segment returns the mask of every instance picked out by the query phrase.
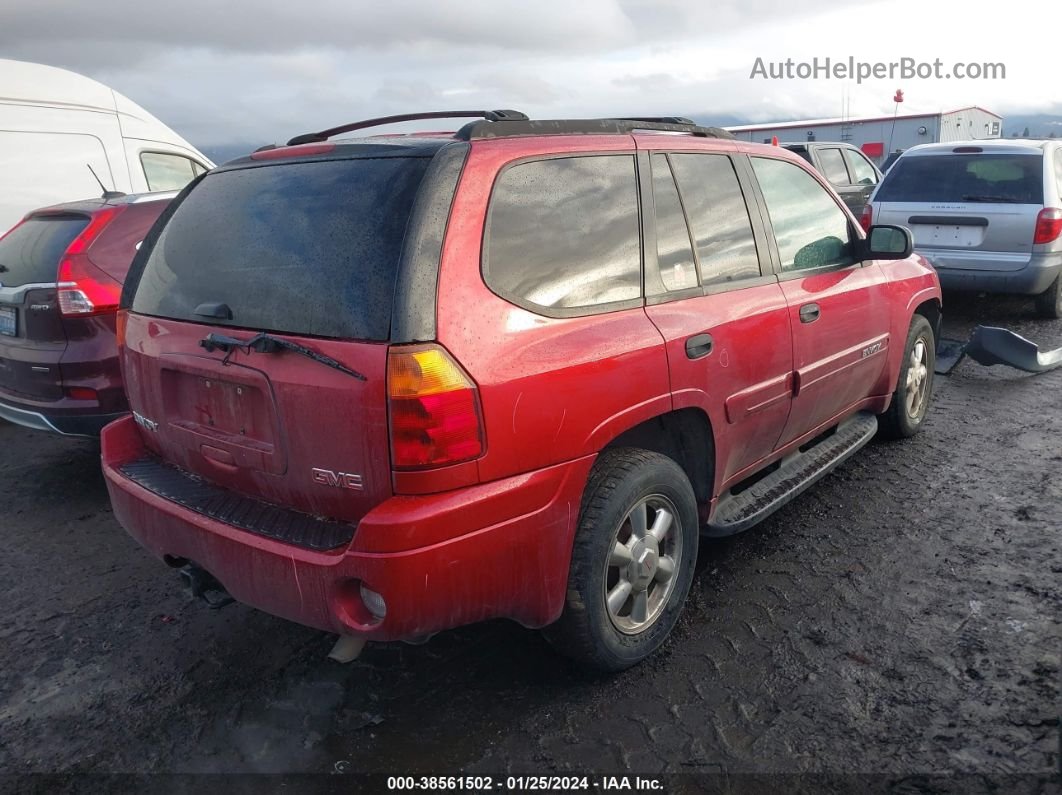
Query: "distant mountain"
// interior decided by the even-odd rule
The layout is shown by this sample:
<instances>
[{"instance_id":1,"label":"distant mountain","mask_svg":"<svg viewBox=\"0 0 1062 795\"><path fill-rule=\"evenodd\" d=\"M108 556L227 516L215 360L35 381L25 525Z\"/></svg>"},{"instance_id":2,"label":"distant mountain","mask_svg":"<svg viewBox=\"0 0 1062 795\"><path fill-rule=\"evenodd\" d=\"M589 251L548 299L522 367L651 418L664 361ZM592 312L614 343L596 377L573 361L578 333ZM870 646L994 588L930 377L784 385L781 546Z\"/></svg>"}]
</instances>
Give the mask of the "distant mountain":
<instances>
[{"instance_id":1,"label":"distant mountain","mask_svg":"<svg viewBox=\"0 0 1062 795\"><path fill-rule=\"evenodd\" d=\"M697 114L689 116L691 119L701 125L706 126L726 127L743 125L754 123L746 117L727 114L708 115L710 114Z\"/></svg>"},{"instance_id":2,"label":"distant mountain","mask_svg":"<svg viewBox=\"0 0 1062 795\"><path fill-rule=\"evenodd\" d=\"M1029 137L1036 138L1044 138L1055 137L1062 138L1062 115L1052 114L1004 114L1003 132L1005 137L1023 136L1025 130L1029 129Z\"/></svg>"}]
</instances>

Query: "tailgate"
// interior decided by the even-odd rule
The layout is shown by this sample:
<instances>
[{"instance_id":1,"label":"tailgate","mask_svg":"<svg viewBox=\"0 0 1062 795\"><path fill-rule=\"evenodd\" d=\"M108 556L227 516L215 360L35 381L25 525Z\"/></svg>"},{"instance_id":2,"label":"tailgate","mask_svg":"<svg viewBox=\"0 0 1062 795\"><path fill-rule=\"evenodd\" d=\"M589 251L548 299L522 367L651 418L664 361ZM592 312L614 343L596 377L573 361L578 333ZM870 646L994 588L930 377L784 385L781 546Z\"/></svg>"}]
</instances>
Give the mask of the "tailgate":
<instances>
[{"instance_id":1,"label":"tailgate","mask_svg":"<svg viewBox=\"0 0 1062 795\"><path fill-rule=\"evenodd\" d=\"M88 225L89 217L74 212L31 216L10 230L0 241L0 392L41 400L57 400L63 397L59 362L67 345L57 298L56 279L60 260L70 244Z\"/></svg>"},{"instance_id":2,"label":"tailgate","mask_svg":"<svg viewBox=\"0 0 1062 795\"><path fill-rule=\"evenodd\" d=\"M32 289L16 289L0 288L0 391L39 400L57 400L63 397L59 362L67 346L57 302L57 288L53 285Z\"/></svg>"},{"instance_id":3,"label":"tailgate","mask_svg":"<svg viewBox=\"0 0 1062 795\"><path fill-rule=\"evenodd\" d=\"M1019 270L1027 265L1031 256L1037 216L1042 207L1038 205L988 203L945 205L926 205L899 203L882 203L876 207L875 222L905 225L911 229L916 250L941 266L965 269Z\"/></svg>"},{"instance_id":4,"label":"tailgate","mask_svg":"<svg viewBox=\"0 0 1062 795\"><path fill-rule=\"evenodd\" d=\"M127 391L147 447L162 458L225 489L316 516L354 522L392 494L385 394L387 345L283 337L338 361L368 378L365 382L292 352L208 352L199 345L215 329L207 325L128 315L124 367ZM251 338L254 332L230 333L233 338Z\"/></svg>"},{"instance_id":5,"label":"tailgate","mask_svg":"<svg viewBox=\"0 0 1062 795\"><path fill-rule=\"evenodd\" d=\"M127 319L123 368L129 402L148 445L165 461L233 492L311 515L354 523L392 494L386 387L388 347L397 265L411 208L428 162L428 158L376 157L330 160L280 161L212 171L187 194L146 251L141 273L132 270L127 286L135 290ZM257 336L263 343L257 350L238 345Z\"/></svg>"},{"instance_id":6,"label":"tailgate","mask_svg":"<svg viewBox=\"0 0 1062 795\"><path fill-rule=\"evenodd\" d=\"M901 157L885 177L874 196L874 223L906 225L912 232L915 248L936 266L959 269L1005 271L1023 269L1030 261L1037 217L1043 206L1043 158L1038 150L993 153L982 147L962 145L947 151L931 154L914 154Z\"/></svg>"}]
</instances>

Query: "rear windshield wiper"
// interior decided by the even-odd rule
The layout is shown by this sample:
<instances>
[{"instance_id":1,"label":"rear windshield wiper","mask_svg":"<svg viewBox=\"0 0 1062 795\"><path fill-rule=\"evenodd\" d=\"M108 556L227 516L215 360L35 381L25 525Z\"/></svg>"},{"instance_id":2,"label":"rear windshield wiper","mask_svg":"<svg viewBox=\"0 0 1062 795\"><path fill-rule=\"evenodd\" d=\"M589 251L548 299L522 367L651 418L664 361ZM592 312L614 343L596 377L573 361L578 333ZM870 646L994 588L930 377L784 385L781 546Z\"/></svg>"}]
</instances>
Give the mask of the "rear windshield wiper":
<instances>
[{"instance_id":1,"label":"rear windshield wiper","mask_svg":"<svg viewBox=\"0 0 1062 795\"><path fill-rule=\"evenodd\" d=\"M214 333L208 334L206 338L200 340L199 345L209 352L217 350L225 351L226 355L222 361L227 365L234 350L238 349L248 353L252 351L260 353L275 353L281 350L285 350L293 352L351 376L361 381L367 381L367 377L326 355L296 343L261 332L248 339L243 340Z\"/></svg>"},{"instance_id":2,"label":"rear windshield wiper","mask_svg":"<svg viewBox=\"0 0 1062 795\"><path fill-rule=\"evenodd\" d=\"M991 195L962 195L962 200L968 202L999 203L1011 203L1022 204L1027 203L1020 199L1014 197Z\"/></svg>"}]
</instances>

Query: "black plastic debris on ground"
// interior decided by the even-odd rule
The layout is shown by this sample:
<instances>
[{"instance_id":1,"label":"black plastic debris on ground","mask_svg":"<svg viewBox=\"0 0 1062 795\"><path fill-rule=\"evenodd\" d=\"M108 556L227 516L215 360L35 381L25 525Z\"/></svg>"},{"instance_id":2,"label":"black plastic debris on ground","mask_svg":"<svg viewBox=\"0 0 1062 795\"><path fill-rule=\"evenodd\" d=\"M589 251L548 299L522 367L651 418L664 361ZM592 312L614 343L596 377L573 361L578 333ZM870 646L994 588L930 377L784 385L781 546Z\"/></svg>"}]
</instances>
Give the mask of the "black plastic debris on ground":
<instances>
[{"instance_id":1,"label":"black plastic debris on ground","mask_svg":"<svg viewBox=\"0 0 1062 795\"><path fill-rule=\"evenodd\" d=\"M1041 352L1037 344L1009 330L997 327L977 326L966 343L943 338L938 344L936 354L935 373L948 375L966 355L983 366L1005 365L1030 373L1040 373L1052 370L1062 365L1062 348Z\"/></svg>"}]
</instances>

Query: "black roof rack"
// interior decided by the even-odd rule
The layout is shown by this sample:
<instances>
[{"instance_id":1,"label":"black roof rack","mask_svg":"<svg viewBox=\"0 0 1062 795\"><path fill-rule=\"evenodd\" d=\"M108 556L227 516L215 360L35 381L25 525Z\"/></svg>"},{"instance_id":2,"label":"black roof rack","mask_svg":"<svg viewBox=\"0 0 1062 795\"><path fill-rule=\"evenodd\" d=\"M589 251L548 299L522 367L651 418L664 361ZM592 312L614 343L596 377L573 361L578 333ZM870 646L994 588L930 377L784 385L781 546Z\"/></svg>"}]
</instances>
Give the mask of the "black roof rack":
<instances>
[{"instance_id":1,"label":"black roof rack","mask_svg":"<svg viewBox=\"0 0 1062 795\"><path fill-rule=\"evenodd\" d=\"M513 110L467 110L463 111L443 111L405 114L376 118L352 123L317 132L302 134L294 137L287 142L289 146L322 142L343 133L401 122L431 119L462 118L475 118L480 120L465 125L454 134L456 139L467 140L533 135L600 134L625 134L640 130L687 133L695 136L728 139L735 137L723 128L700 126L691 119L676 116L546 120L532 120L524 113Z\"/></svg>"},{"instance_id":2,"label":"black roof rack","mask_svg":"<svg viewBox=\"0 0 1062 795\"><path fill-rule=\"evenodd\" d=\"M342 133L395 123L410 121L443 118L478 118L490 121L514 120L527 121L528 117L524 113L513 110L465 110L463 111L441 111L406 114L382 117L347 124L317 132L302 134L294 137L286 143L290 146L309 143L319 143Z\"/></svg>"},{"instance_id":3,"label":"black roof rack","mask_svg":"<svg viewBox=\"0 0 1062 795\"><path fill-rule=\"evenodd\" d=\"M687 133L695 136L725 139L736 138L731 133L721 128L700 126L691 120L681 117L636 117L630 118L573 119L557 120L503 119L479 121L467 124L454 135L461 140L468 140L533 135L609 134L627 134L640 130Z\"/></svg>"}]
</instances>

